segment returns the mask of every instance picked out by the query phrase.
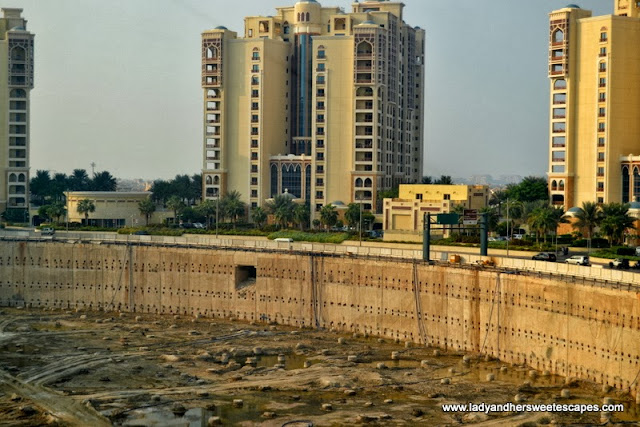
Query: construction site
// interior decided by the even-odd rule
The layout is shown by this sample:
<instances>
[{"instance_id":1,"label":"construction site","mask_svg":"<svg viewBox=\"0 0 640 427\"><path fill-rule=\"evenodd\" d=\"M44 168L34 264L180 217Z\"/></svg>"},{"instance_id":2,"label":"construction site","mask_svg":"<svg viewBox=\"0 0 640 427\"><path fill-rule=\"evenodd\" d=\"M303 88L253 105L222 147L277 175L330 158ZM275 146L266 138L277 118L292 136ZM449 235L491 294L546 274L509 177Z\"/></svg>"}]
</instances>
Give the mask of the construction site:
<instances>
[{"instance_id":1,"label":"construction site","mask_svg":"<svg viewBox=\"0 0 640 427\"><path fill-rule=\"evenodd\" d=\"M603 413L443 413L442 404L480 402L501 404L507 402L601 404L605 402L624 403L625 412L603 415L621 423L639 419L636 405L629 395L591 383L564 378L482 357L472 357L460 352L448 352L400 341L369 336L245 322L182 316L14 308L3 310L0 319L0 424L15 426L49 425L196 426L221 425L346 425L375 423L389 425L452 425L466 424L499 425L507 421L512 425L599 424Z\"/></svg>"}]
</instances>

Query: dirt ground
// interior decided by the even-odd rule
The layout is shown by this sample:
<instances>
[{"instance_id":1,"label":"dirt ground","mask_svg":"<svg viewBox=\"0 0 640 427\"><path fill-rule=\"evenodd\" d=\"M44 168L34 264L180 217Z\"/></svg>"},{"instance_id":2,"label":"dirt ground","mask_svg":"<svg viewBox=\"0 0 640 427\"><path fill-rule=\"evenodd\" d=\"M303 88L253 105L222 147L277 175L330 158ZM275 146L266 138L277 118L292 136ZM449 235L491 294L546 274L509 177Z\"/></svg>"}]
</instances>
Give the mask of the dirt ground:
<instances>
[{"instance_id":1,"label":"dirt ground","mask_svg":"<svg viewBox=\"0 0 640 427\"><path fill-rule=\"evenodd\" d=\"M0 426L70 425L175 426L239 425L290 426L371 424L376 425L586 425L601 423L601 413L443 413L443 403L581 403L602 404L604 397L625 405L625 412L611 414L611 422L631 425L640 419L640 410L629 396L591 384L548 375L532 375L529 369L468 356L414 346L403 342L272 325L244 323L214 319L75 311L2 309L0 316Z\"/></svg>"}]
</instances>

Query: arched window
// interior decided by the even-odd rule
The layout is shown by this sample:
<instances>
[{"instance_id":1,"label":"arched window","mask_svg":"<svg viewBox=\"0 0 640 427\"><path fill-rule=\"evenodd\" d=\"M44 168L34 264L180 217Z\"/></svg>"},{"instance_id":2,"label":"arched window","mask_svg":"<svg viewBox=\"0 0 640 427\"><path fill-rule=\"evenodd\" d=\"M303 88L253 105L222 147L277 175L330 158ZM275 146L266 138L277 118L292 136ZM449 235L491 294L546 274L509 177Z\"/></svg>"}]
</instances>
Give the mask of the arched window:
<instances>
[{"instance_id":1,"label":"arched window","mask_svg":"<svg viewBox=\"0 0 640 427\"><path fill-rule=\"evenodd\" d=\"M559 43L564 41L564 33L562 30L558 29L552 33L552 39L554 43Z\"/></svg>"},{"instance_id":2,"label":"arched window","mask_svg":"<svg viewBox=\"0 0 640 427\"><path fill-rule=\"evenodd\" d=\"M207 58L210 59L217 59L218 57L218 50L215 46L211 46L207 48Z\"/></svg>"},{"instance_id":3,"label":"arched window","mask_svg":"<svg viewBox=\"0 0 640 427\"><path fill-rule=\"evenodd\" d=\"M218 91L215 89L209 89L207 92L207 97L210 98L216 98L220 95L218 95Z\"/></svg>"},{"instance_id":4,"label":"arched window","mask_svg":"<svg viewBox=\"0 0 640 427\"><path fill-rule=\"evenodd\" d=\"M305 168L305 200L310 203L311 197L311 177L312 179L311 165L307 165Z\"/></svg>"},{"instance_id":5,"label":"arched window","mask_svg":"<svg viewBox=\"0 0 640 427\"><path fill-rule=\"evenodd\" d=\"M556 191L558 188L557 181L553 180L551 184L551 187L552 191Z\"/></svg>"},{"instance_id":6,"label":"arched window","mask_svg":"<svg viewBox=\"0 0 640 427\"><path fill-rule=\"evenodd\" d=\"M565 187L565 185L564 180L560 180L559 182L559 186L558 187L560 191L564 191Z\"/></svg>"},{"instance_id":7,"label":"arched window","mask_svg":"<svg viewBox=\"0 0 640 427\"><path fill-rule=\"evenodd\" d=\"M26 98L26 91L23 89L12 89L10 93L10 97L13 98Z\"/></svg>"},{"instance_id":8,"label":"arched window","mask_svg":"<svg viewBox=\"0 0 640 427\"><path fill-rule=\"evenodd\" d=\"M17 46L12 48L11 53L11 58L12 60L23 61L26 59L26 53L25 49L19 46Z\"/></svg>"},{"instance_id":9,"label":"arched window","mask_svg":"<svg viewBox=\"0 0 640 427\"><path fill-rule=\"evenodd\" d=\"M9 175L9 182L17 182L17 175L14 173L13 173Z\"/></svg>"},{"instance_id":10,"label":"arched window","mask_svg":"<svg viewBox=\"0 0 640 427\"><path fill-rule=\"evenodd\" d=\"M207 175L209 176L206 176L205 181L206 185L212 185L213 181L211 176Z\"/></svg>"},{"instance_id":11,"label":"arched window","mask_svg":"<svg viewBox=\"0 0 640 427\"><path fill-rule=\"evenodd\" d=\"M213 179L213 185L219 185L220 183L220 177L218 176L214 176Z\"/></svg>"},{"instance_id":12,"label":"arched window","mask_svg":"<svg viewBox=\"0 0 640 427\"><path fill-rule=\"evenodd\" d=\"M252 54L252 59L255 60L259 60L260 58L260 51L257 47L253 49Z\"/></svg>"},{"instance_id":13,"label":"arched window","mask_svg":"<svg viewBox=\"0 0 640 427\"><path fill-rule=\"evenodd\" d=\"M18 175L18 182L22 182L22 183L26 182L26 175L22 173Z\"/></svg>"},{"instance_id":14,"label":"arched window","mask_svg":"<svg viewBox=\"0 0 640 427\"><path fill-rule=\"evenodd\" d=\"M640 173L637 167L634 167L633 172L633 201L637 201L640 200Z\"/></svg>"},{"instance_id":15,"label":"arched window","mask_svg":"<svg viewBox=\"0 0 640 427\"><path fill-rule=\"evenodd\" d=\"M563 79L556 79L554 82L554 89L558 90L559 89L566 89L566 81Z\"/></svg>"},{"instance_id":16,"label":"arched window","mask_svg":"<svg viewBox=\"0 0 640 427\"><path fill-rule=\"evenodd\" d=\"M359 87L356 92L356 95L359 96L373 96L373 92L372 88L368 87Z\"/></svg>"},{"instance_id":17,"label":"arched window","mask_svg":"<svg viewBox=\"0 0 640 427\"><path fill-rule=\"evenodd\" d=\"M366 41L361 41L357 46L357 54L360 55L364 56L368 56L372 55L372 51L373 51L371 43L370 43Z\"/></svg>"},{"instance_id":18,"label":"arched window","mask_svg":"<svg viewBox=\"0 0 640 427\"><path fill-rule=\"evenodd\" d=\"M275 197L278 193L278 169L277 165L273 164L270 169L271 171L270 183L271 185L271 197Z\"/></svg>"},{"instance_id":19,"label":"arched window","mask_svg":"<svg viewBox=\"0 0 640 427\"><path fill-rule=\"evenodd\" d=\"M290 33L290 29L288 21L285 21L283 24L283 34L288 34Z\"/></svg>"},{"instance_id":20,"label":"arched window","mask_svg":"<svg viewBox=\"0 0 640 427\"><path fill-rule=\"evenodd\" d=\"M297 16L297 20L299 23L302 19L301 18L301 13L298 13Z\"/></svg>"},{"instance_id":21,"label":"arched window","mask_svg":"<svg viewBox=\"0 0 640 427\"><path fill-rule=\"evenodd\" d=\"M255 76L252 76L251 83L253 85L258 85L259 83L259 77Z\"/></svg>"},{"instance_id":22,"label":"arched window","mask_svg":"<svg viewBox=\"0 0 640 427\"><path fill-rule=\"evenodd\" d=\"M355 182L355 186L359 188L359 187L363 187L363 182L361 178L357 178Z\"/></svg>"},{"instance_id":23,"label":"arched window","mask_svg":"<svg viewBox=\"0 0 640 427\"><path fill-rule=\"evenodd\" d=\"M371 188L372 186L372 180L370 178L366 178L364 182L364 187L367 188Z\"/></svg>"},{"instance_id":24,"label":"arched window","mask_svg":"<svg viewBox=\"0 0 640 427\"><path fill-rule=\"evenodd\" d=\"M308 22L310 21L310 13L308 12L307 11L305 20Z\"/></svg>"},{"instance_id":25,"label":"arched window","mask_svg":"<svg viewBox=\"0 0 640 427\"><path fill-rule=\"evenodd\" d=\"M629 168L625 165L622 169L622 202L627 204L630 200L629 196L630 184Z\"/></svg>"},{"instance_id":26,"label":"arched window","mask_svg":"<svg viewBox=\"0 0 640 427\"><path fill-rule=\"evenodd\" d=\"M301 198L302 194L302 177L300 165L296 164L286 164L282 166L282 190L285 191L297 198Z\"/></svg>"}]
</instances>

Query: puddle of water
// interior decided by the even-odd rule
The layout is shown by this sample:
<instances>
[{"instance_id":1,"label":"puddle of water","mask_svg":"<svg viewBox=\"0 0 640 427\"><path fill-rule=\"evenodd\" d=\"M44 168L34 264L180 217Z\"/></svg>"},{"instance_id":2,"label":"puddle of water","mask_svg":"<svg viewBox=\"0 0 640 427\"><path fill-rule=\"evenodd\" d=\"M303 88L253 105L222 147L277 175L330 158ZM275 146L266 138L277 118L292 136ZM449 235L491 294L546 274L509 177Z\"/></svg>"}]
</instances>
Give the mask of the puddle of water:
<instances>
[{"instance_id":1,"label":"puddle of water","mask_svg":"<svg viewBox=\"0 0 640 427\"><path fill-rule=\"evenodd\" d=\"M285 363L284 361L285 370L304 369L304 363L308 361L313 364L318 362L308 359L306 355L290 354L285 356ZM280 364L283 362L278 361L278 355L264 355L257 358L257 367L265 367L272 368L275 364ZM237 361L240 363L244 363L244 359L243 361Z\"/></svg>"},{"instance_id":2,"label":"puddle of water","mask_svg":"<svg viewBox=\"0 0 640 427\"><path fill-rule=\"evenodd\" d=\"M165 426L169 427L174 426L187 427L206 427L209 417L214 416L214 412L205 410L201 408L194 408L189 410L182 416L175 415L170 409L166 408L161 409L157 408L148 408L132 411L126 421L118 425L127 426Z\"/></svg>"}]
</instances>

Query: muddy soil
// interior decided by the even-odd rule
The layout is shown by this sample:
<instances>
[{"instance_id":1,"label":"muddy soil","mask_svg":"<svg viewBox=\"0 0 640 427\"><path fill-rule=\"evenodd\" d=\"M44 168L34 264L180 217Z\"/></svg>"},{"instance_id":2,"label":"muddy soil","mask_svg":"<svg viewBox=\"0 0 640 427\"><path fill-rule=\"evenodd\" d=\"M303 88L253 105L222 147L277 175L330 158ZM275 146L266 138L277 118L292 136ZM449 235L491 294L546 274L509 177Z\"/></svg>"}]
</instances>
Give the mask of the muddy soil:
<instances>
[{"instance_id":1,"label":"muddy soil","mask_svg":"<svg viewBox=\"0 0 640 427\"><path fill-rule=\"evenodd\" d=\"M214 319L99 312L2 309L0 316L0 426L60 425L175 426L236 425L244 426L321 425L494 425L601 424L601 413L443 413L442 404L527 402L532 403L575 403L602 404L604 398L625 405L625 412L611 414L611 421L634 425L640 418L640 409L628 395L592 384L549 375L532 375L530 368L459 354L370 337L262 324L251 324Z\"/></svg>"}]
</instances>

